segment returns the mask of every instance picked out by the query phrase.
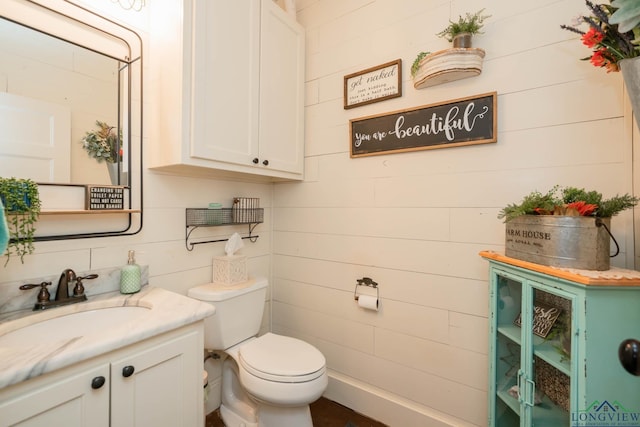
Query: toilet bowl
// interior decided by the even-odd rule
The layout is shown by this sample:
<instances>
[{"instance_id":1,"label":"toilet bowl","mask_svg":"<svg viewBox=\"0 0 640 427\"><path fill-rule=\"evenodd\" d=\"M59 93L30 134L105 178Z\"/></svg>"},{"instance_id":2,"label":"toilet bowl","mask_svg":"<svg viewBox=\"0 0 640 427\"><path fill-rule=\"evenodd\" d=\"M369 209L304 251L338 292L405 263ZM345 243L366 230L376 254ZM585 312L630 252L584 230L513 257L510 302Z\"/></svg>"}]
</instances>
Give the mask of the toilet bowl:
<instances>
[{"instance_id":1,"label":"toilet bowl","mask_svg":"<svg viewBox=\"0 0 640 427\"><path fill-rule=\"evenodd\" d=\"M325 358L317 348L299 339L271 333L256 337L262 317L266 293L267 280L257 279L239 285L229 286L214 283L190 289L188 295L199 300L211 303L216 307L216 313L205 321L205 347L212 350L222 350L226 356L222 370L222 401L220 412L226 427L312 427L309 404L321 396L328 384Z\"/></svg>"}]
</instances>

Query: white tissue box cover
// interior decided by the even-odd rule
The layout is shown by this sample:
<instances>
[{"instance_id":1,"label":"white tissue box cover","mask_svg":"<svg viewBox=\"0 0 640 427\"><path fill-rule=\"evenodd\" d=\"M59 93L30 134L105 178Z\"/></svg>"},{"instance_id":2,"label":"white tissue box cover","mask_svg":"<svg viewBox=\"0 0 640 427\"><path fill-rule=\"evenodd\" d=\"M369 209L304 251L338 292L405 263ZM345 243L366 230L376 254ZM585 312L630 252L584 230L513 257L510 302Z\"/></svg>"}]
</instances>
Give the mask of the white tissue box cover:
<instances>
[{"instance_id":1,"label":"white tissue box cover","mask_svg":"<svg viewBox=\"0 0 640 427\"><path fill-rule=\"evenodd\" d=\"M231 285L244 282L248 280L247 265L247 259L246 255L232 255L228 256L217 256L213 258L213 282Z\"/></svg>"}]
</instances>

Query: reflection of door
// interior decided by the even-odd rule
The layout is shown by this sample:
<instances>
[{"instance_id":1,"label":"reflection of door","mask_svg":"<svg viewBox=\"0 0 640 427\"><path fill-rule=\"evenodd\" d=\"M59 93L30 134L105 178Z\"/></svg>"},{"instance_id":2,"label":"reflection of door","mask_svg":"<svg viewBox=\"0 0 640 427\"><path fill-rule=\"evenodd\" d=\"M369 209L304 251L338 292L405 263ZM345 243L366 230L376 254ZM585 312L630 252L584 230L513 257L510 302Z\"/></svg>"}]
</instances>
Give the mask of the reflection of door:
<instances>
[{"instance_id":1,"label":"reflection of door","mask_svg":"<svg viewBox=\"0 0 640 427\"><path fill-rule=\"evenodd\" d=\"M7 177L30 178L38 182L49 182L66 183L70 182L70 110L64 106L11 94L0 92L0 158L0 176Z\"/></svg>"}]
</instances>

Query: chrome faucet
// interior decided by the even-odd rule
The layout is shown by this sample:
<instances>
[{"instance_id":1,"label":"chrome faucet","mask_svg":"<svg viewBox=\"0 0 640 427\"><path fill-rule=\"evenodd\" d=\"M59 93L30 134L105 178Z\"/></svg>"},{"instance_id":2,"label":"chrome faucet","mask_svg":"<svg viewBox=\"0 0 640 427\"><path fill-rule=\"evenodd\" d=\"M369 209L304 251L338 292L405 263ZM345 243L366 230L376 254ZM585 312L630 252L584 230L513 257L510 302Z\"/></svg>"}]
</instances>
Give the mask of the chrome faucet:
<instances>
[{"instance_id":1,"label":"chrome faucet","mask_svg":"<svg viewBox=\"0 0 640 427\"><path fill-rule=\"evenodd\" d=\"M84 287L82 281L86 279L94 279L99 276L93 273L83 277L78 277L72 269L65 269L60 276L54 300L50 300L50 296L46 287L52 284L49 282L43 282L39 284L27 284L20 286L20 290L26 290L41 287L37 297L38 301L34 307L34 311L43 310L49 308L86 301L87 298L84 292ZM69 286L74 285L73 291L71 293Z\"/></svg>"}]
</instances>

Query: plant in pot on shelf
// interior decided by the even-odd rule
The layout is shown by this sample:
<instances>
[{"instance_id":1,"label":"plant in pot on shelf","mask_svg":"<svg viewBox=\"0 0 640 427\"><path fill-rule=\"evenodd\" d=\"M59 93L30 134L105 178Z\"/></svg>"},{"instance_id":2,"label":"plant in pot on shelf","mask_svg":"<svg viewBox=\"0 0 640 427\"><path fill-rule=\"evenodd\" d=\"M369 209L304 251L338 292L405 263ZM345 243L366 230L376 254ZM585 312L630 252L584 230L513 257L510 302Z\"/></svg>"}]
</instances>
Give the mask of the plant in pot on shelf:
<instances>
[{"instance_id":1,"label":"plant in pot on shelf","mask_svg":"<svg viewBox=\"0 0 640 427\"><path fill-rule=\"evenodd\" d=\"M97 120L96 123L98 129L94 131L88 131L82 139L83 148L86 150L89 156L95 159L100 163L105 162L107 166L112 184L119 185L118 174L118 168L122 173L122 158L123 152L121 147L122 133L118 134L115 127L110 126L105 122Z\"/></svg>"},{"instance_id":2,"label":"plant in pot on shelf","mask_svg":"<svg viewBox=\"0 0 640 427\"><path fill-rule=\"evenodd\" d=\"M509 205L502 209L497 217L506 221L506 256L545 265L592 270L609 270L609 239L614 237L610 231L610 218L637 205L639 198L627 194L604 199L601 193L573 187L562 188L555 186L545 194L535 191L524 197L520 203Z\"/></svg>"},{"instance_id":3,"label":"plant in pot on shelf","mask_svg":"<svg viewBox=\"0 0 640 427\"><path fill-rule=\"evenodd\" d=\"M470 48L472 45L472 36L475 34L481 34L484 23L491 15L482 15L484 8L475 13L466 13L465 18L460 15L457 22L449 21L451 23L443 30L435 35L439 37L445 38L450 42L452 42L454 48Z\"/></svg>"},{"instance_id":4,"label":"plant in pot on shelf","mask_svg":"<svg viewBox=\"0 0 640 427\"><path fill-rule=\"evenodd\" d=\"M34 248L34 244L35 224L39 218L40 210L40 201L38 189L38 185L30 179L11 178L0 178L0 198L5 209L6 221L8 228L9 240L6 251L6 259L5 266L13 255L19 256L24 264L24 256L33 252Z\"/></svg>"},{"instance_id":5,"label":"plant in pot on shelf","mask_svg":"<svg viewBox=\"0 0 640 427\"><path fill-rule=\"evenodd\" d=\"M415 59L411 68L411 74L414 81L414 87L418 89L477 75L481 72L483 59L485 54L484 50L471 48L471 39L473 35L481 33L484 22L491 15L483 15L484 8L475 13L467 13L464 17L460 16L457 22L451 21L447 27L436 35L453 43L453 49L448 49L433 53L427 52L420 52Z\"/></svg>"},{"instance_id":6,"label":"plant in pot on shelf","mask_svg":"<svg viewBox=\"0 0 640 427\"><path fill-rule=\"evenodd\" d=\"M592 50L591 54L581 60L589 60L594 66L604 68L608 73L622 71L624 82L636 116L636 121L640 127L640 3L636 0L614 0L609 4L595 4L587 0L586 4L591 14L584 16L580 16L573 25L561 25L561 28L581 35L580 39L585 46Z\"/></svg>"}]
</instances>

